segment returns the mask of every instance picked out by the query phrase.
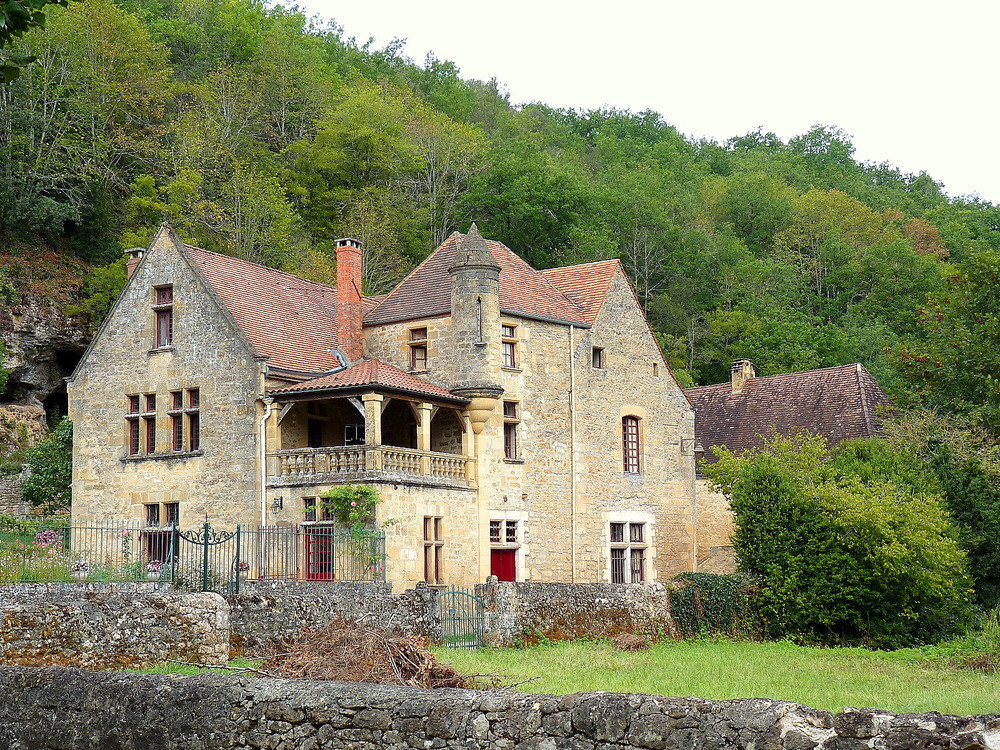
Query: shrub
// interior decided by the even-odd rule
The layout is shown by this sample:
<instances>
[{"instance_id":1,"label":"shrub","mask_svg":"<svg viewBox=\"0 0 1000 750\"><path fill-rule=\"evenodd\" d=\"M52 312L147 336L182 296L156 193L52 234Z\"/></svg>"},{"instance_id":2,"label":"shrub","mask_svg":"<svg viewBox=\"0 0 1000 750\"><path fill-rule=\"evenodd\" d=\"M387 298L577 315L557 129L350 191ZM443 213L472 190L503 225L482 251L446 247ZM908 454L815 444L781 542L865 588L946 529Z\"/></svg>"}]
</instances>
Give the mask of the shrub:
<instances>
[{"instance_id":1,"label":"shrub","mask_svg":"<svg viewBox=\"0 0 1000 750\"><path fill-rule=\"evenodd\" d=\"M736 637L749 637L757 634L758 628L754 597L754 589L749 578L741 574L723 575L703 573L684 573L674 579L677 586L671 593L671 612L677 626L684 637L693 637L703 635L724 635Z\"/></svg>"},{"instance_id":2,"label":"shrub","mask_svg":"<svg viewBox=\"0 0 1000 750\"><path fill-rule=\"evenodd\" d=\"M375 519L375 509L380 500L379 492L372 487L361 485L342 485L331 489L322 495L324 508L331 512L337 522L352 530L361 530L373 524Z\"/></svg>"},{"instance_id":3,"label":"shrub","mask_svg":"<svg viewBox=\"0 0 1000 750\"><path fill-rule=\"evenodd\" d=\"M739 456L718 448L719 462L705 469L713 483L729 496L736 524L734 546L745 572L759 581L758 605L766 635L833 644L858 644L890 648L930 641L960 629L968 619L970 586L965 555L960 549L940 496L903 481L905 460L894 461L895 481L885 479L885 455L866 458L863 451L831 460L822 437L801 436L793 439L777 437L761 449Z\"/></svg>"},{"instance_id":4,"label":"shrub","mask_svg":"<svg viewBox=\"0 0 1000 750\"><path fill-rule=\"evenodd\" d=\"M27 451L26 455L31 474L22 486L23 496L26 501L45 512L49 513L68 510L71 503L72 459L72 423L64 418L53 429L48 438Z\"/></svg>"}]
</instances>

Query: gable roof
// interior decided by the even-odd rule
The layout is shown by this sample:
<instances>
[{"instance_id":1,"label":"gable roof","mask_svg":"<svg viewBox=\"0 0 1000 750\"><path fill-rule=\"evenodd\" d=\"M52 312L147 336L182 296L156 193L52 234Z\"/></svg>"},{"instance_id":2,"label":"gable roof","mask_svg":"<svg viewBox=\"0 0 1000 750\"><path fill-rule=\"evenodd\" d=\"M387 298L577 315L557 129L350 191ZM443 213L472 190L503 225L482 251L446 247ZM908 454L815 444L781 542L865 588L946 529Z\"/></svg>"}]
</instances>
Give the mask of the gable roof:
<instances>
[{"instance_id":1,"label":"gable roof","mask_svg":"<svg viewBox=\"0 0 1000 750\"><path fill-rule=\"evenodd\" d=\"M448 269L454 264L457 248L466 236L456 231L394 289L376 308L366 314L365 325L375 325L449 314L451 310L451 280ZM527 317L589 327L583 310L540 272L533 268L499 241L486 240L486 245L500 267L499 301L502 312Z\"/></svg>"},{"instance_id":2,"label":"gable roof","mask_svg":"<svg viewBox=\"0 0 1000 750\"><path fill-rule=\"evenodd\" d=\"M576 304L589 324L593 324L596 320L616 272L621 266L620 260L612 259L563 267L541 270L542 275L561 291L569 300Z\"/></svg>"},{"instance_id":3,"label":"gable roof","mask_svg":"<svg viewBox=\"0 0 1000 750\"><path fill-rule=\"evenodd\" d=\"M446 389L376 359L367 359L350 366L343 370L270 391L271 395L277 396L318 392L345 391L374 386L384 390L411 395L430 397L436 400L443 400L464 404L469 401L456 396Z\"/></svg>"},{"instance_id":4,"label":"gable roof","mask_svg":"<svg viewBox=\"0 0 1000 750\"><path fill-rule=\"evenodd\" d=\"M823 436L831 443L881 434L881 423L877 413L878 407L891 405L872 375L859 363L842 366L748 379L740 393L733 393L731 383L684 389L696 411L695 438L705 450L705 460L713 463L716 459L708 450L720 445L737 452L760 447L773 432L788 436L802 429Z\"/></svg>"},{"instance_id":5,"label":"gable roof","mask_svg":"<svg viewBox=\"0 0 1000 750\"><path fill-rule=\"evenodd\" d=\"M199 271L245 335L258 355L267 358L268 367L307 373L324 372L342 365L332 351L339 348L336 311L336 289L258 264L184 244L181 250Z\"/></svg>"}]
</instances>

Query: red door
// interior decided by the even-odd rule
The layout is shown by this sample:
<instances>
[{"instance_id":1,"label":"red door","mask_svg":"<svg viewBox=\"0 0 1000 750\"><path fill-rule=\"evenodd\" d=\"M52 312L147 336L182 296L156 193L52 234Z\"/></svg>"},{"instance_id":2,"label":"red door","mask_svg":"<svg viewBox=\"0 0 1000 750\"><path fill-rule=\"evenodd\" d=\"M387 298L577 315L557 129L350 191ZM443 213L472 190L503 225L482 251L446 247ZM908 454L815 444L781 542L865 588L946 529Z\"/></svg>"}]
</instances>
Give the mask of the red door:
<instances>
[{"instance_id":1,"label":"red door","mask_svg":"<svg viewBox=\"0 0 1000 750\"><path fill-rule=\"evenodd\" d=\"M307 528L305 536L306 558L306 580L335 580L334 550L332 539L333 530L325 527Z\"/></svg>"},{"instance_id":2,"label":"red door","mask_svg":"<svg viewBox=\"0 0 1000 750\"><path fill-rule=\"evenodd\" d=\"M512 549L493 549L491 552L491 574L497 577L499 581L510 581L512 582L516 580L516 550Z\"/></svg>"}]
</instances>

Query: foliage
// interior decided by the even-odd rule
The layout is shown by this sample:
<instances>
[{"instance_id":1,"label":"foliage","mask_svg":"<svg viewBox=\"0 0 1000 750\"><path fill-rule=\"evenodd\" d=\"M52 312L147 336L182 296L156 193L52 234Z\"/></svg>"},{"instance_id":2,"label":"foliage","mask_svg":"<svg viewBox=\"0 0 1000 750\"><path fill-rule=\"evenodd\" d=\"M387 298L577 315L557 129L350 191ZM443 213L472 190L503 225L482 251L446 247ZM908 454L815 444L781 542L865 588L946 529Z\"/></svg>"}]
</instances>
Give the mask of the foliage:
<instances>
[{"instance_id":1,"label":"foliage","mask_svg":"<svg viewBox=\"0 0 1000 750\"><path fill-rule=\"evenodd\" d=\"M734 637L746 637L754 635L757 630L754 609L754 590L749 579L740 574L724 575L701 573L684 573L673 579L678 586L671 593L671 613L683 636L722 635Z\"/></svg>"},{"instance_id":2,"label":"foliage","mask_svg":"<svg viewBox=\"0 0 1000 750\"><path fill-rule=\"evenodd\" d=\"M8 45L17 37L34 28L44 28L46 19L45 9L47 5L67 6L70 0L0 0L0 49ZM8 83L20 75L22 67L36 61L35 57L28 55L14 55L6 59L0 57L0 84Z\"/></svg>"},{"instance_id":3,"label":"foliage","mask_svg":"<svg viewBox=\"0 0 1000 750\"><path fill-rule=\"evenodd\" d=\"M91 270L84 279L82 291L83 298L80 302L68 305L65 308L68 315L79 316L86 324L91 333L96 332L96 328L108 313L127 282L126 260L124 257L111 264Z\"/></svg>"},{"instance_id":4,"label":"foliage","mask_svg":"<svg viewBox=\"0 0 1000 750\"><path fill-rule=\"evenodd\" d=\"M888 459L885 451L865 451L847 442L840 460L828 458L824 439L805 435L792 439L776 436L763 449L739 456L724 449L715 449L720 461L705 470L712 482L729 496L736 526L733 542L744 571L759 582L758 600L766 634L776 637L790 637L830 644L862 643L884 648L932 641L961 627L968 616L969 581L965 556L958 545L941 496L900 479L894 468L903 462Z\"/></svg>"},{"instance_id":5,"label":"foliage","mask_svg":"<svg viewBox=\"0 0 1000 750\"><path fill-rule=\"evenodd\" d=\"M324 510L331 512L337 522L350 529L359 531L369 527L374 523L376 506L380 501L380 495L375 488L364 485L340 485L329 490L321 496Z\"/></svg>"},{"instance_id":6,"label":"foliage","mask_svg":"<svg viewBox=\"0 0 1000 750\"><path fill-rule=\"evenodd\" d=\"M52 430L48 438L27 451L26 455L31 474L22 486L24 500L43 512L48 513L69 510L71 498L73 425L68 419L62 419Z\"/></svg>"},{"instance_id":7,"label":"foliage","mask_svg":"<svg viewBox=\"0 0 1000 750\"><path fill-rule=\"evenodd\" d=\"M6 356L6 346L2 339L0 339L0 394L5 394L10 374L10 371L2 366Z\"/></svg>"}]
</instances>

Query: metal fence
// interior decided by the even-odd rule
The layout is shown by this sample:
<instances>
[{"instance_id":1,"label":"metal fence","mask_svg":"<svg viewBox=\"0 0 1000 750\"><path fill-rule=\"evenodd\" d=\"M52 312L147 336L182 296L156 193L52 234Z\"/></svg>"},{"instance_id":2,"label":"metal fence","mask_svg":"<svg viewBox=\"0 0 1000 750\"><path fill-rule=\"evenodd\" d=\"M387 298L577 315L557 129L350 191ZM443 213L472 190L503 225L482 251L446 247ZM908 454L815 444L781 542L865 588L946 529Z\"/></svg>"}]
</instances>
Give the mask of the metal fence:
<instances>
[{"instance_id":1,"label":"metal fence","mask_svg":"<svg viewBox=\"0 0 1000 750\"><path fill-rule=\"evenodd\" d=\"M207 521L194 529L121 523L59 524L19 523L0 529L0 583L69 581L92 582L166 581L185 589L238 592L244 580L385 581L385 536L383 531L339 528L328 525L216 528Z\"/></svg>"}]
</instances>

